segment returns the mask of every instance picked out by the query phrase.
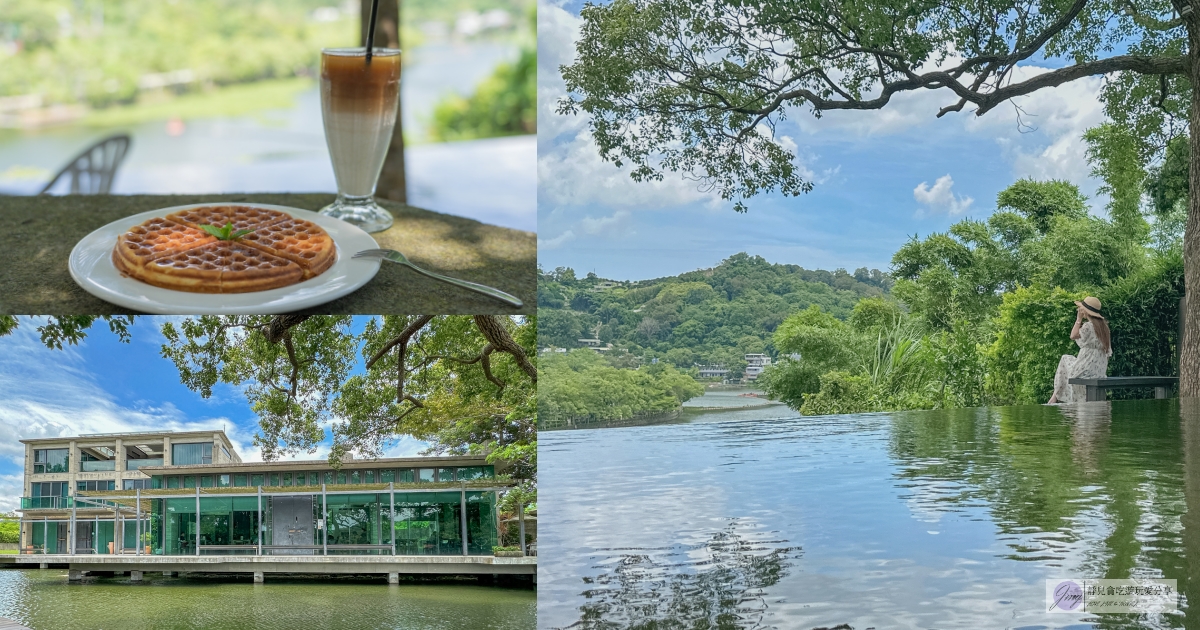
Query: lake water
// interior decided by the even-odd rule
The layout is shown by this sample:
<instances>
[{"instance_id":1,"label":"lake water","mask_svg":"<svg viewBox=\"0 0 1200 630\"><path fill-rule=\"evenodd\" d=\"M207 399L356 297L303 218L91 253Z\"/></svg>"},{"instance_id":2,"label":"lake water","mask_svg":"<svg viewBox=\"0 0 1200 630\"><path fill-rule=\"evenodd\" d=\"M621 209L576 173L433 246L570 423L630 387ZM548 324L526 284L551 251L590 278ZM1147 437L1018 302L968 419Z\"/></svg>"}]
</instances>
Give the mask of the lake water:
<instances>
[{"instance_id":1,"label":"lake water","mask_svg":"<svg viewBox=\"0 0 1200 630\"><path fill-rule=\"evenodd\" d=\"M386 585L381 578L373 581L351 580L326 581L267 579L265 584L209 578L164 578L149 572L141 584L130 584L127 577L87 578L80 584L68 584L65 570L0 570L0 617L7 617L36 630L83 628L94 630L257 629L273 630L328 629L380 630L387 629L422 630L526 630L535 626L537 598L533 590L467 585L425 584Z\"/></svg>"},{"instance_id":2,"label":"lake water","mask_svg":"<svg viewBox=\"0 0 1200 630\"><path fill-rule=\"evenodd\" d=\"M806 417L780 405L689 414L691 422L654 426L547 432L540 437L540 508L539 628L616 628L809 628L847 624L855 628L1200 628L1200 606L1186 606L1200 594L1200 402L1151 400L1050 407L1041 406ZM1047 578L1175 578L1184 597L1179 613L1157 617L1044 613Z\"/></svg>"},{"instance_id":3,"label":"lake water","mask_svg":"<svg viewBox=\"0 0 1200 630\"><path fill-rule=\"evenodd\" d=\"M0 129L0 194L34 194L74 155L99 138L121 131L132 135L133 145L114 182L114 194L142 194L249 192L336 192L336 187L324 137L318 90L314 87L298 94L292 108L260 111L246 116L187 119L182 129L169 127L166 120L154 120L129 127L99 129L77 126L21 132ZM405 148L410 204L527 231L536 231L536 140L532 135L476 141L412 145ZM439 43L414 49L404 69L402 109L407 136L422 138L437 101L449 93L467 94L500 63L516 59L520 48L508 42Z\"/></svg>"}]
</instances>

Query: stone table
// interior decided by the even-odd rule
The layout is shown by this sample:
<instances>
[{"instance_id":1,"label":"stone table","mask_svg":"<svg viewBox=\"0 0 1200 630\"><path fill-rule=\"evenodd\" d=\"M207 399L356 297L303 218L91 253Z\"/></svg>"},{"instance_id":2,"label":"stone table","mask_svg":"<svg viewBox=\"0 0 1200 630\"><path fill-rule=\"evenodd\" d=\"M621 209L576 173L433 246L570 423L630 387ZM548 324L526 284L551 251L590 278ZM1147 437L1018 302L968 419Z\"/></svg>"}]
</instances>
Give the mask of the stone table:
<instances>
[{"instance_id":1,"label":"stone table","mask_svg":"<svg viewBox=\"0 0 1200 630\"><path fill-rule=\"evenodd\" d=\"M414 263L428 270L499 288L525 301L521 310L487 297L427 278L403 266L385 262L374 279L352 294L310 310L317 314L473 314L534 313L536 306L536 236L532 233L483 224L476 221L382 200L381 204L395 215L395 225L383 232L371 234L382 247L401 251ZM131 312L86 293L70 278L67 259L74 245L93 230L123 217L158 208L205 202L253 202L318 210L334 200L331 194L301 193L291 194L32 196L0 196L0 314L125 314Z\"/></svg>"}]
</instances>

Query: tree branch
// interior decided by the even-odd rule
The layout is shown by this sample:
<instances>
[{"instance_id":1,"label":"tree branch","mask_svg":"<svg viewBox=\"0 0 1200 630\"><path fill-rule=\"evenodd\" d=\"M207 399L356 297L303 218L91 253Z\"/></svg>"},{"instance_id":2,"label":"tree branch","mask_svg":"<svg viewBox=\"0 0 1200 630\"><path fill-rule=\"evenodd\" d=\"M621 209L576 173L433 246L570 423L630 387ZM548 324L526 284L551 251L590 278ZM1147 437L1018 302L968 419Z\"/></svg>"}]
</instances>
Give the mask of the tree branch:
<instances>
[{"instance_id":1,"label":"tree branch","mask_svg":"<svg viewBox=\"0 0 1200 630\"><path fill-rule=\"evenodd\" d=\"M368 370L372 368L374 364L384 356L396 345L402 343L406 343L413 335L435 317L431 315L421 315L397 336L388 342L367 362L366 366Z\"/></svg>"}]
</instances>

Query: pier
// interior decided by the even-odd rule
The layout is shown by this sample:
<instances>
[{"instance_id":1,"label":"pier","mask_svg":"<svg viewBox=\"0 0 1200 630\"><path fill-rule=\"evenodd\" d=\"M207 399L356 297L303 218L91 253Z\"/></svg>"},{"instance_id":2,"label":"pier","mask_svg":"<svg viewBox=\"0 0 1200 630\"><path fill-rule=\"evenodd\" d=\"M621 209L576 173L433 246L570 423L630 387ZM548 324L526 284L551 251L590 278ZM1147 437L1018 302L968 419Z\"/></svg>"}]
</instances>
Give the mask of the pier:
<instances>
[{"instance_id":1,"label":"pier","mask_svg":"<svg viewBox=\"0 0 1200 630\"><path fill-rule=\"evenodd\" d=\"M178 573L237 573L252 574L256 582L262 582L267 574L311 574L386 575L393 584L400 575L525 575L536 577L537 558L533 556L519 557L468 556L314 555L263 556L241 555L162 556L32 554L0 556L0 568L68 568L70 581L79 580L85 572L129 572L132 582L138 581L145 572Z\"/></svg>"}]
</instances>

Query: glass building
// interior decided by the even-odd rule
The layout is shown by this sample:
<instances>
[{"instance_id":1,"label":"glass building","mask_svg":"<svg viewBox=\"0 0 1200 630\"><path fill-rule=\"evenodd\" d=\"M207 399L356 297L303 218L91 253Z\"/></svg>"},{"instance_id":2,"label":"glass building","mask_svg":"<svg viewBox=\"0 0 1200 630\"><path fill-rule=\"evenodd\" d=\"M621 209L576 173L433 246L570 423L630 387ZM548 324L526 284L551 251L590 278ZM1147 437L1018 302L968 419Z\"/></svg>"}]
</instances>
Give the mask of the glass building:
<instances>
[{"instance_id":1,"label":"glass building","mask_svg":"<svg viewBox=\"0 0 1200 630\"><path fill-rule=\"evenodd\" d=\"M256 463L242 463L224 433L156 433L86 436L48 440L26 440L25 494L22 498L21 546L34 553L193 555L251 554L296 555L368 554L379 555L490 555L498 540L497 500L509 485L484 458L459 456L345 461L336 469L326 460ZM132 457L131 445L141 457Z\"/></svg>"}]
</instances>

